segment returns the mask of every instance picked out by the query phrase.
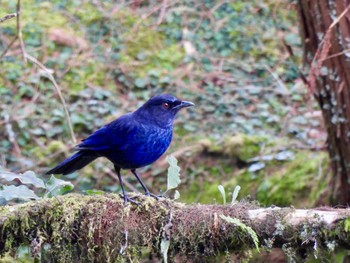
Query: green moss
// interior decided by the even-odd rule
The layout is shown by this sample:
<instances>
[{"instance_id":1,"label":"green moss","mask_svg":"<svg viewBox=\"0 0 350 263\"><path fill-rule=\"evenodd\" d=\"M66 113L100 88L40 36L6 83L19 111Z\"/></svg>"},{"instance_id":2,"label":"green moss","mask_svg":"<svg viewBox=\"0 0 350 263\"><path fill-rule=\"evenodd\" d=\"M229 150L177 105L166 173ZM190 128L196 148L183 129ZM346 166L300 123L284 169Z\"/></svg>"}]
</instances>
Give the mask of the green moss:
<instances>
[{"instance_id":1,"label":"green moss","mask_svg":"<svg viewBox=\"0 0 350 263\"><path fill-rule=\"evenodd\" d=\"M217 182L223 184L225 188L232 191L238 184L241 188L239 196L242 198L249 196L253 199L255 199L264 205L272 205L287 206L292 205L298 207L312 207L317 201L328 185L328 180L325 174L320 174L321 170L325 171L328 166L328 155L325 153L314 153L305 151L301 151L296 153L294 160L286 162L279 162L275 161L270 163L262 170L256 173L252 173L245 169L236 172L232 178L224 182Z\"/></svg>"},{"instance_id":2,"label":"green moss","mask_svg":"<svg viewBox=\"0 0 350 263\"><path fill-rule=\"evenodd\" d=\"M267 137L257 136L250 136L243 134L237 134L233 136L226 136L222 141L218 143L211 139L204 139L199 142L205 147L208 152L214 153L218 153L228 155L228 156L237 158L242 161L246 161L254 157L258 156L261 150L262 145L265 144L272 145L272 143L268 141Z\"/></svg>"},{"instance_id":3,"label":"green moss","mask_svg":"<svg viewBox=\"0 0 350 263\"><path fill-rule=\"evenodd\" d=\"M55 140L51 141L50 141L48 145L43 149L42 147L37 146L32 148L31 151L30 151L33 156L38 159L43 160L48 156L59 151L65 151L67 150L67 146L61 141Z\"/></svg>"},{"instance_id":4,"label":"green moss","mask_svg":"<svg viewBox=\"0 0 350 263\"><path fill-rule=\"evenodd\" d=\"M90 59L87 59L84 64L79 67L75 67L71 69L68 73L64 75L63 79L65 86L69 87L68 91L72 94L77 94L81 91L85 89L87 85L98 86L105 86L106 79L108 79L107 73L106 66L98 61ZM78 60L83 59L81 58L77 58Z\"/></svg>"},{"instance_id":5,"label":"green moss","mask_svg":"<svg viewBox=\"0 0 350 263\"><path fill-rule=\"evenodd\" d=\"M239 198L244 198L249 197L265 205L275 205L286 206L293 205L297 207L312 207L320 198L327 186L329 179L326 171L329 164L327 152L294 151L295 156L293 160L279 161L275 160L265 161L265 168L256 172L249 172L248 167L241 169L238 168L235 159L246 160L260 155L262 146L265 145L264 152L272 155L277 152L274 148L274 144L264 137L252 137L244 135L236 135L236 136L224 138L221 142L217 142L211 139L202 139L199 143L203 148L203 152L201 157L196 159L196 169L187 171L188 184L180 187L181 199L186 202L192 202L211 203L216 202L221 203L222 198L217 187L222 184L226 191L226 198L230 203L231 193L238 184L241 188ZM289 142L278 141L279 148Z\"/></svg>"},{"instance_id":6,"label":"green moss","mask_svg":"<svg viewBox=\"0 0 350 263\"><path fill-rule=\"evenodd\" d=\"M48 1L39 3L39 7L33 9L33 5L38 5L37 1L31 0L27 1L23 1L21 10L22 8L21 18L22 26L25 27L34 24L41 26L48 29L54 27L66 27L68 23L67 18L59 13L54 11L55 9L53 4ZM40 17L40 19L36 18ZM16 21L12 21L13 23Z\"/></svg>"},{"instance_id":7,"label":"green moss","mask_svg":"<svg viewBox=\"0 0 350 263\"><path fill-rule=\"evenodd\" d=\"M348 218L344 220L344 231L348 233L349 231L350 233L350 218Z\"/></svg>"},{"instance_id":8,"label":"green moss","mask_svg":"<svg viewBox=\"0 0 350 263\"><path fill-rule=\"evenodd\" d=\"M65 150L67 148L65 144L61 141L54 140L52 141L48 144L46 148L48 152L49 153L53 153L59 150Z\"/></svg>"},{"instance_id":9,"label":"green moss","mask_svg":"<svg viewBox=\"0 0 350 263\"><path fill-rule=\"evenodd\" d=\"M170 71L176 68L182 61L185 54L182 46L178 43L170 44L166 40L166 36L162 33L148 26L149 21L145 20L125 11L118 14L118 18L120 17L122 26L126 31L124 35L120 36L124 43L125 47L121 53L121 61L125 68L128 68L136 77L141 78L146 77L150 71L157 72L158 77L169 75ZM127 30L132 30L132 37L130 37L130 32ZM139 63L135 63L136 60Z\"/></svg>"},{"instance_id":10,"label":"green moss","mask_svg":"<svg viewBox=\"0 0 350 263\"><path fill-rule=\"evenodd\" d=\"M67 9L72 13L78 18L79 18L81 22L87 25L90 25L99 21L104 18L104 14L93 4L90 2L84 2L83 7L71 5ZM107 9L110 4L106 0L103 4ZM69 6L69 2L68 0L68 4Z\"/></svg>"},{"instance_id":11,"label":"green moss","mask_svg":"<svg viewBox=\"0 0 350 263\"><path fill-rule=\"evenodd\" d=\"M297 152L294 160L290 162L286 162L284 166L276 169L276 170L262 180L257 190L256 197L262 204L267 205L273 204L281 206L287 206L292 204L299 207L309 207L314 205L328 184L322 174L320 176L320 169L325 170L328 165L328 160L326 153Z\"/></svg>"},{"instance_id":12,"label":"green moss","mask_svg":"<svg viewBox=\"0 0 350 263\"><path fill-rule=\"evenodd\" d=\"M246 161L251 158L258 156L261 150L262 145L267 143L267 138L265 137L252 136L242 135L237 135L243 137L243 145L238 150L237 155L240 160Z\"/></svg>"},{"instance_id":13,"label":"green moss","mask_svg":"<svg viewBox=\"0 0 350 263\"><path fill-rule=\"evenodd\" d=\"M107 241L106 245L99 243L100 240L97 235L101 235L100 231L106 227L104 222L98 221L102 218L112 218L116 216L126 216L128 212L123 206L123 200L117 196L105 195L91 197L87 196L67 195L64 200L47 199L34 203L30 202L22 205L17 206L15 212L11 207L1 208L0 215L7 218L1 229L1 240L5 240L3 252L9 251L13 256L20 245L26 245L32 248L37 242L50 244L46 251L39 245L37 253L41 251L47 255L41 260L45 261L66 262L82 262L80 257L93 259L100 258L107 258L116 252L111 253L112 244L108 242L109 233L103 233L104 237ZM77 235L76 231L85 231L86 235L81 237L83 240L78 240L74 241ZM119 213L115 215L109 208L111 206L119 206ZM117 238L122 238L120 234L112 233L110 235ZM133 258L129 253L135 249L133 246L130 250L126 251L127 255ZM113 240L114 244L121 244L121 239L119 240ZM155 216L162 214L163 210L155 214ZM81 213L84 213L84 217L80 219ZM93 197L93 202L90 206L90 201ZM38 232L32 232L34 228Z\"/></svg>"},{"instance_id":14,"label":"green moss","mask_svg":"<svg viewBox=\"0 0 350 263\"><path fill-rule=\"evenodd\" d=\"M208 172L208 176L197 176L186 185L181 185L179 190L181 194L180 200L189 203L193 203L198 202L206 204L217 203L222 203L222 197L218 189L218 185L223 184L226 179L227 178L223 178L223 174L231 177L235 168L224 162L228 160L223 160L223 162L214 166L209 167L204 164L197 163L196 170L200 175L202 170ZM228 202L230 201L229 192L234 189L230 185L226 190L227 198Z\"/></svg>"},{"instance_id":15,"label":"green moss","mask_svg":"<svg viewBox=\"0 0 350 263\"><path fill-rule=\"evenodd\" d=\"M0 74L0 78L6 80L14 81L14 82L19 79L22 73L23 69L23 64L18 62L18 61L11 62L9 61L2 61L1 64Z\"/></svg>"}]
</instances>

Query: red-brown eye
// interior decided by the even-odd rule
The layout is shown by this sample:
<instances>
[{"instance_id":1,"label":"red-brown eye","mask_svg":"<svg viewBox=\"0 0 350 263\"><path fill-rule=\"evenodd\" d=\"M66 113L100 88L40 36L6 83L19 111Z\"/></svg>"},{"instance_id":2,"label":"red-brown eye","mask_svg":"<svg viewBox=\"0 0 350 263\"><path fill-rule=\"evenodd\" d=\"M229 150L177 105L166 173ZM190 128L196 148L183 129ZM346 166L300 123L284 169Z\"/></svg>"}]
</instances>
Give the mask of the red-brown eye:
<instances>
[{"instance_id":1,"label":"red-brown eye","mask_svg":"<svg viewBox=\"0 0 350 263\"><path fill-rule=\"evenodd\" d=\"M162 102L162 107L165 109L169 109L170 105L168 103L164 102L163 104Z\"/></svg>"}]
</instances>

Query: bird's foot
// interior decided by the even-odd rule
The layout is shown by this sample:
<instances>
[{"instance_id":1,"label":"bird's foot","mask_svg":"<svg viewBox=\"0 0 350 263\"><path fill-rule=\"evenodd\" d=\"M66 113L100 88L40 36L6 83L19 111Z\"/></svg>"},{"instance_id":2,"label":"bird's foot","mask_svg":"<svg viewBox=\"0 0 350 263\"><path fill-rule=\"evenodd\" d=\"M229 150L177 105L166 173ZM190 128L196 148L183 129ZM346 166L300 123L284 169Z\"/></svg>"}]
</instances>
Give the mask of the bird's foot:
<instances>
[{"instance_id":1,"label":"bird's foot","mask_svg":"<svg viewBox=\"0 0 350 263\"><path fill-rule=\"evenodd\" d=\"M130 203L138 205L142 205L140 203L131 198L127 195L126 194L122 194L119 196L123 197L124 201L124 207L128 202Z\"/></svg>"},{"instance_id":2,"label":"bird's foot","mask_svg":"<svg viewBox=\"0 0 350 263\"><path fill-rule=\"evenodd\" d=\"M154 198L158 201L162 196L160 195L158 195L148 192L145 193L146 196L150 196Z\"/></svg>"}]
</instances>

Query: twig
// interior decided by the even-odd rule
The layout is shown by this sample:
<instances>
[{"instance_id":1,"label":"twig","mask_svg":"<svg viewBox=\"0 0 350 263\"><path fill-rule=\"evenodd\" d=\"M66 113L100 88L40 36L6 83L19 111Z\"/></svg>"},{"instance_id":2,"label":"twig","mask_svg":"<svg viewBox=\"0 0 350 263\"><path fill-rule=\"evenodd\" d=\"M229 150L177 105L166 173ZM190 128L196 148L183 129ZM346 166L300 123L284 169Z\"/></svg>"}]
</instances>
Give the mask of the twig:
<instances>
[{"instance_id":1,"label":"twig","mask_svg":"<svg viewBox=\"0 0 350 263\"><path fill-rule=\"evenodd\" d=\"M73 128L68 110L65 100L63 96L60 88L52 74L48 68L47 68L35 58L26 53L24 53L25 57L35 64L46 73L47 78L52 82L59 96L64 109L68 124L71 136L71 138L74 144L76 144L76 138L74 133Z\"/></svg>"},{"instance_id":2,"label":"twig","mask_svg":"<svg viewBox=\"0 0 350 263\"><path fill-rule=\"evenodd\" d=\"M286 39L282 39L282 42L287 51L288 54L292 61L295 65L298 71L300 77L304 84L307 85L308 83L306 76L304 74L297 65L298 65L297 61L292 48L285 40Z\"/></svg>"},{"instance_id":3,"label":"twig","mask_svg":"<svg viewBox=\"0 0 350 263\"><path fill-rule=\"evenodd\" d=\"M168 8L172 6L177 4L179 1L177 0L175 0L170 3L167 3L167 0L166 2L154 7L150 12L141 17L139 21L136 23L134 25L130 33L130 37L131 36L136 32L138 31L140 26L144 23L144 21L148 19L148 18L159 10L161 10L161 13L163 8L165 12L166 8ZM157 21L153 26L158 26L158 22L160 21ZM129 41L131 41L134 39L130 38ZM151 26L153 25L149 25Z\"/></svg>"},{"instance_id":4,"label":"twig","mask_svg":"<svg viewBox=\"0 0 350 263\"><path fill-rule=\"evenodd\" d=\"M0 23L4 22L5 21L13 18L17 16L17 13L12 13L14 14L10 14L3 16L5 17L0 18Z\"/></svg>"},{"instance_id":5,"label":"twig","mask_svg":"<svg viewBox=\"0 0 350 263\"><path fill-rule=\"evenodd\" d=\"M277 73L274 72L269 66L265 64L266 65L264 65L266 69L277 82L281 89L280 90L282 91L283 95L290 95L290 92L286 86L280 78Z\"/></svg>"},{"instance_id":6,"label":"twig","mask_svg":"<svg viewBox=\"0 0 350 263\"><path fill-rule=\"evenodd\" d=\"M213 7L209 10L209 15L212 16L216 11L217 10L224 4L230 2L226 0L224 0L218 3Z\"/></svg>"},{"instance_id":7,"label":"twig","mask_svg":"<svg viewBox=\"0 0 350 263\"><path fill-rule=\"evenodd\" d=\"M349 52L350 51L350 47L349 49L346 49L342 51L331 55L323 59L320 59L321 63L322 62L329 59L339 56L343 55L344 54Z\"/></svg>"},{"instance_id":8,"label":"twig","mask_svg":"<svg viewBox=\"0 0 350 263\"><path fill-rule=\"evenodd\" d=\"M26 53L24 44L22 36L21 27L21 22L20 18L21 12L21 0L18 0L17 5L17 35L19 39L20 43L20 45L24 62L27 63Z\"/></svg>"},{"instance_id":9,"label":"twig","mask_svg":"<svg viewBox=\"0 0 350 263\"><path fill-rule=\"evenodd\" d=\"M162 6L159 17L158 18L157 25L159 26L161 24L165 14L168 2L167 0L164 0Z\"/></svg>"},{"instance_id":10,"label":"twig","mask_svg":"<svg viewBox=\"0 0 350 263\"><path fill-rule=\"evenodd\" d=\"M0 56L0 60L4 57L7 52L15 42L18 38L18 36L15 36L13 40L11 42L5 49L1 54Z\"/></svg>"}]
</instances>

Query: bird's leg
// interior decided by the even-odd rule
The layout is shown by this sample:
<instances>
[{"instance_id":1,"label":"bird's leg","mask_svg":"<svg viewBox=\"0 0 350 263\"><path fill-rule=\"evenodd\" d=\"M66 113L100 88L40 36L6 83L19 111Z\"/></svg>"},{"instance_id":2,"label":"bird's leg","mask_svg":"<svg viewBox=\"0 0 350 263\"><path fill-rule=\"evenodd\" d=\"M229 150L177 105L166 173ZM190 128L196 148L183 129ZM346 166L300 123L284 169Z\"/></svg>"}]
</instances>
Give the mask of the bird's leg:
<instances>
[{"instance_id":1,"label":"bird's leg","mask_svg":"<svg viewBox=\"0 0 350 263\"><path fill-rule=\"evenodd\" d=\"M129 202L133 203L139 205L141 204L137 202L131 198L127 196L126 192L125 191L123 182L121 177L121 173L120 171L121 169L115 165L114 167L118 177L120 184L120 185L122 189L124 201L124 205L126 205L128 201Z\"/></svg>"},{"instance_id":2,"label":"bird's leg","mask_svg":"<svg viewBox=\"0 0 350 263\"><path fill-rule=\"evenodd\" d=\"M151 196L158 200L159 200L159 197L157 195L150 193L150 192L146 186L136 172L136 169L132 169L131 172L134 174L138 181L141 185L145 192L146 197L147 196Z\"/></svg>"}]
</instances>

